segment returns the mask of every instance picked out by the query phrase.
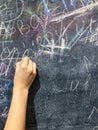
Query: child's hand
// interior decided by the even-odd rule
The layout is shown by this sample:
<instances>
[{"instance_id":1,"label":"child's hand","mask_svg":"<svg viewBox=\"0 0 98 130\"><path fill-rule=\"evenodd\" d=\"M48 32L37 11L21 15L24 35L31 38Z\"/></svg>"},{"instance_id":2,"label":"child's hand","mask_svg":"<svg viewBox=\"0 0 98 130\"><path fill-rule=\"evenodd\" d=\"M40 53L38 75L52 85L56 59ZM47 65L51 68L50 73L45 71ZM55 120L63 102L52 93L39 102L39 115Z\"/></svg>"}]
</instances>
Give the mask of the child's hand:
<instances>
[{"instance_id":1,"label":"child's hand","mask_svg":"<svg viewBox=\"0 0 98 130\"><path fill-rule=\"evenodd\" d=\"M16 69L14 79L14 88L20 90L29 90L30 86L34 80L36 76L36 64L33 62L27 57L24 58L19 62L16 63Z\"/></svg>"}]
</instances>

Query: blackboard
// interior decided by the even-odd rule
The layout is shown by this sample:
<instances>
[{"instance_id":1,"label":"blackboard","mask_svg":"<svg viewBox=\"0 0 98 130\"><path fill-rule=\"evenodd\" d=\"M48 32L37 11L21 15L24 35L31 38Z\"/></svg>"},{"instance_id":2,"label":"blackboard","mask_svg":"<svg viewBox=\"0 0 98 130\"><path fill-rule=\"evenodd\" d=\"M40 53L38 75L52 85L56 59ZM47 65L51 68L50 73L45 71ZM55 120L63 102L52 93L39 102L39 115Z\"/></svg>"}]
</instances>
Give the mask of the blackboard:
<instances>
[{"instance_id":1,"label":"blackboard","mask_svg":"<svg viewBox=\"0 0 98 130\"><path fill-rule=\"evenodd\" d=\"M28 98L27 113L26 130L98 130L98 1L96 0L0 0L0 130L3 129L7 117L12 96L13 81L15 70L15 65L17 61L21 60L21 58L25 56L29 56L32 60L36 62L37 66L37 76L35 80L30 89L29 97Z\"/></svg>"}]
</instances>

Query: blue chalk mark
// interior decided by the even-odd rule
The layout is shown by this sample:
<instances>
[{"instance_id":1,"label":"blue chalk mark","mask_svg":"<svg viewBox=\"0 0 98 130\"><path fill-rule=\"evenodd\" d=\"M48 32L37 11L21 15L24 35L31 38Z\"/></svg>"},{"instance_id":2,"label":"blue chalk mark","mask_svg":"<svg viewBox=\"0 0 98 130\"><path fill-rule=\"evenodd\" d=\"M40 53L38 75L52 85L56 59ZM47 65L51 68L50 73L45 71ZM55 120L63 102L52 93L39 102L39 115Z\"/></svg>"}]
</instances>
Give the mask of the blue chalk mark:
<instances>
[{"instance_id":1,"label":"blue chalk mark","mask_svg":"<svg viewBox=\"0 0 98 130\"><path fill-rule=\"evenodd\" d=\"M89 1L90 0L84 0L84 4L87 5Z\"/></svg>"},{"instance_id":2,"label":"blue chalk mark","mask_svg":"<svg viewBox=\"0 0 98 130\"><path fill-rule=\"evenodd\" d=\"M84 27L82 27L73 38L68 44L67 47L69 49L71 49L75 43L75 42L83 31L84 29Z\"/></svg>"},{"instance_id":3,"label":"blue chalk mark","mask_svg":"<svg viewBox=\"0 0 98 130\"><path fill-rule=\"evenodd\" d=\"M75 0L70 0L70 5L74 8L76 8L76 5Z\"/></svg>"},{"instance_id":4,"label":"blue chalk mark","mask_svg":"<svg viewBox=\"0 0 98 130\"><path fill-rule=\"evenodd\" d=\"M46 0L43 0L44 9L47 16L50 16L50 12L47 6Z\"/></svg>"},{"instance_id":5,"label":"blue chalk mark","mask_svg":"<svg viewBox=\"0 0 98 130\"><path fill-rule=\"evenodd\" d=\"M0 77L0 80L3 81L11 81L11 79L8 79L4 77Z\"/></svg>"},{"instance_id":6,"label":"blue chalk mark","mask_svg":"<svg viewBox=\"0 0 98 130\"><path fill-rule=\"evenodd\" d=\"M57 1L58 0L50 0L50 2L54 2L53 3Z\"/></svg>"},{"instance_id":7,"label":"blue chalk mark","mask_svg":"<svg viewBox=\"0 0 98 130\"><path fill-rule=\"evenodd\" d=\"M5 82L5 88L11 90L12 90L13 86L13 81L9 80L6 84Z\"/></svg>"},{"instance_id":8,"label":"blue chalk mark","mask_svg":"<svg viewBox=\"0 0 98 130\"><path fill-rule=\"evenodd\" d=\"M62 2L66 10L67 12L68 10L68 8L66 3L65 0L62 0Z\"/></svg>"}]
</instances>

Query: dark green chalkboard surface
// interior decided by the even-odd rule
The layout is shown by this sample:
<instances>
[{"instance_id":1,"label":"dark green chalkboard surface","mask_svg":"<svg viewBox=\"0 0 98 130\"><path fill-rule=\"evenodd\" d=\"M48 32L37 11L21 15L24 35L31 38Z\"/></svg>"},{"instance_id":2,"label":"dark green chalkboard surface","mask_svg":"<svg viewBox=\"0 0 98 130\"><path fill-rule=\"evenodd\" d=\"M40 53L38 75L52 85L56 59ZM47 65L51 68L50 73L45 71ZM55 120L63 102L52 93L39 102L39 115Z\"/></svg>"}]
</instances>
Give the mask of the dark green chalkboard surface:
<instances>
[{"instance_id":1,"label":"dark green chalkboard surface","mask_svg":"<svg viewBox=\"0 0 98 130\"><path fill-rule=\"evenodd\" d=\"M4 126L8 113L12 95L14 72L15 74L15 65L17 61L21 60L21 58L25 56L29 56L32 60L36 62L37 66L37 76L30 90L28 101L27 112L26 130L98 130L98 1L96 0L0 0L0 130L2 130Z\"/></svg>"}]
</instances>

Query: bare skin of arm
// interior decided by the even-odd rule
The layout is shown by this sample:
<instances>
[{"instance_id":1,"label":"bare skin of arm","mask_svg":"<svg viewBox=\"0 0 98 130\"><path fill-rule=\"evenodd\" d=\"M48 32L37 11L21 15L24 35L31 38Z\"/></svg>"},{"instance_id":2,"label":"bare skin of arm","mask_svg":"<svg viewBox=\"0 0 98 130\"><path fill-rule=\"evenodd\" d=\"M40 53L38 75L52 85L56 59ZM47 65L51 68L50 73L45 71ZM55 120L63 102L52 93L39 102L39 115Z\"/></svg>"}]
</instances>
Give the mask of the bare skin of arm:
<instances>
[{"instance_id":1,"label":"bare skin of arm","mask_svg":"<svg viewBox=\"0 0 98 130\"><path fill-rule=\"evenodd\" d=\"M28 97L29 89L36 76L36 64L33 62L27 57L23 58L20 62L17 62L16 67L16 69L14 79L14 83L12 99L10 108L7 120L5 126L4 130L25 130L26 116L27 101Z\"/></svg>"}]
</instances>

